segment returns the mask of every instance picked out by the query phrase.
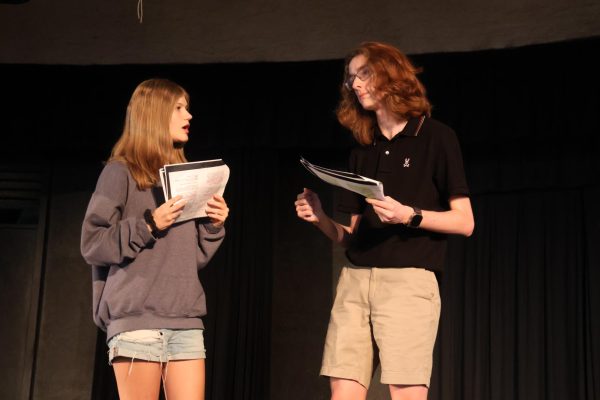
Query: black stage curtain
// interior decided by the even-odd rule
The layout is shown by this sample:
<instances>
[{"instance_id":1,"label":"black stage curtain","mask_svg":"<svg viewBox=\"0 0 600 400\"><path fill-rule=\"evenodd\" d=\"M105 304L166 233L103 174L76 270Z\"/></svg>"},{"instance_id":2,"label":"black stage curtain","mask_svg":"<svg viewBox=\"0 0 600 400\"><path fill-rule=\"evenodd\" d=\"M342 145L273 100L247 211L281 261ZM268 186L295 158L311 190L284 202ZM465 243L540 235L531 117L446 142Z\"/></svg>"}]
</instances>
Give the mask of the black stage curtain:
<instances>
[{"instance_id":1,"label":"black stage curtain","mask_svg":"<svg viewBox=\"0 0 600 400\"><path fill-rule=\"evenodd\" d=\"M441 278L443 308L430 399L435 400L507 399L530 400L568 399L589 400L600 398L600 217L597 204L600 199L597 116L600 109L600 63L594 56L600 48L600 38L507 50L413 56L413 60L425 69L422 77L434 106L433 116L455 128L462 145L476 219L476 231L470 239L452 238L446 271ZM48 66L0 65L3 93L3 157L21 160L24 140L28 159L104 160L119 134L128 97L137 83L153 75L171 78L190 90L194 129L187 152L190 159L222 157L232 166L231 183L226 194L232 209L225 245L201 276L208 291L207 343L207 399L269 399L269 379L279 379L279 371L270 371L272 323L272 268L286 269L272 263L283 233L290 227L278 225L277 205L287 202L293 213L293 198L280 198L282 177L289 173L289 159L303 155L334 167L342 164L353 141L335 122L334 113L342 65L341 60L297 63L204 65ZM105 361L104 337L99 336L94 399L115 398L114 381ZM298 187L314 183L308 175L305 182L287 182ZM307 368L290 359L288 369ZM295 398L293 393L272 400ZM321 348L302 351L321 353ZM306 238L297 238L299 247ZM311 250L304 247L297 254Z\"/></svg>"},{"instance_id":2,"label":"black stage curtain","mask_svg":"<svg viewBox=\"0 0 600 400\"><path fill-rule=\"evenodd\" d=\"M439 117L456 128L462 141L476 220L476 231L471 239L452 238L446 270L442 278L443 309L432 389L431 399L600 399L600 296L597 289L600 282L599 252L600 216L598 212L600 170L598 163L600 148L596 123L600 101L600 80L595 72L599 63L590 57L599 47L600 41L593 41L480 53L424 56L422 60L428 71L435 69L436 73L425 75Z\"/></svg>"},{"instance_id":3,"label":"black stage curtain","mask_svg":"<svg viewBox=\"0 0 600 400\"><path fill-rule=\"evenodd\" d=\"M444 303L432 391L432 399L597 399L600 394L598 364L599 358L598 341L600 337L600 297L597 289L600 277L598 245L600 238L598 203L599 187L582 187L562 190L525 190L511 193L478 195L473 199L478 232L469 240L453 239L442 287Z\"/></svg>"}]
</instances>

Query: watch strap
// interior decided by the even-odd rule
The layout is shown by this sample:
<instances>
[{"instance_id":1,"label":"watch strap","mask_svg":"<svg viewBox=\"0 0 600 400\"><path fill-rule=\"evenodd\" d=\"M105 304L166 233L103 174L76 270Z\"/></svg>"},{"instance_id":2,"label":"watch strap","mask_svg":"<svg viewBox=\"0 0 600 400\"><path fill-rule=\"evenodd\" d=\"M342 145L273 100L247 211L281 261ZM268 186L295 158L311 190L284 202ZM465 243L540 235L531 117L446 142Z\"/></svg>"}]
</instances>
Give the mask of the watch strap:
<instances>
[{"instance_id":1,"label":"watch strap","mask_svg":"<svg viewBox=\"0 0 600 400\"><path fill-rule=\"evenodd\" d=\"M416 207L412 207L413 209L413 213L409 218L409 219L405 225L411 228L417 228L419 227L423 217L422 216L422 211L420 208Z\"/></svg>"}]
</instances>

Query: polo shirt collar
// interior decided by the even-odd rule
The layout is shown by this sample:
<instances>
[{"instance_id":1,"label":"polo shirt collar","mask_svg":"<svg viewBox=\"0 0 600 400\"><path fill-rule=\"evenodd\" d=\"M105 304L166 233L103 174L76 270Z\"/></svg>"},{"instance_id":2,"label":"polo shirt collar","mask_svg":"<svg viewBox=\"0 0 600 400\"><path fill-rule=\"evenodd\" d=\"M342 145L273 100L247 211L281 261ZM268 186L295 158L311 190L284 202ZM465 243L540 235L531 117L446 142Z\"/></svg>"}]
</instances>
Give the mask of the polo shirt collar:
<instances>
[{"instance_id":1,"label":"polo shirt collar","mask_svg":"<svg viewBox=\"0 0 600 400\"><path fill-rule=\"evenodd\" d=\"M403 136L416 137L420 131L421 121L422 117L414 117L410 118L404 128L390 140L382 134L380 129L378 125L375 126L374 137L376 141L380 141L384 142L388 141L391 142L395 141L398 137Z\"/></svg>"}]
</instances>

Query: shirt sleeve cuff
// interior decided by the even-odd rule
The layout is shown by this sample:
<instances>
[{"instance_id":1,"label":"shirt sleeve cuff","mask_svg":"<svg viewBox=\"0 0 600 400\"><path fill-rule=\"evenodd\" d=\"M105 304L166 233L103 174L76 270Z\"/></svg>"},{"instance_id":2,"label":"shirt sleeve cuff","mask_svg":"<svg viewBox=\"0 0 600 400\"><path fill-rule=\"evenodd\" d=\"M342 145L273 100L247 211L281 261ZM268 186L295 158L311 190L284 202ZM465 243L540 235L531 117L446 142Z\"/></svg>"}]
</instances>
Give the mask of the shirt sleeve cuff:
<instances>
[{"instance_id":1,"label":"shirt sleeve cuff","mask_svg":"<svg viewBox=\"0 0 600 400\"><path fill-rule=\"evenodd\" d=\"M137 223L140 236L144 243L146 245L150 244L156 241L156 239L149 230L147 225L144 219L142 218L140 219L139 219Z\"/></svg>"}]
</instances>

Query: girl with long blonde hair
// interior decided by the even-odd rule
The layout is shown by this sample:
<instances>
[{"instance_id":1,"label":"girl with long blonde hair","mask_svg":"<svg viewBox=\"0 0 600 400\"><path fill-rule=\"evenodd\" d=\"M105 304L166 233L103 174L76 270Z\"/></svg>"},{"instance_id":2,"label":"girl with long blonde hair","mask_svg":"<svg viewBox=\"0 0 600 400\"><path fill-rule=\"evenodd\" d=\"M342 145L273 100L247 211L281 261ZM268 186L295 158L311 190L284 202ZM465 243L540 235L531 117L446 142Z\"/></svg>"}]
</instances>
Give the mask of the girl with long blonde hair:
<instances>
[{"instance_id":1,"label":"girl with long blonde hair","mask_svg":"<svg viewBox=\"0 0 600 400\"><path fill-rule=\"evenodd\" d=\"M108 334L109 362L113 367L121 399L158 399L162 382L167 400L204 400L206 350L204 346L202 317L206 314L205 294L198 276L198 270L206 266L220 245L225 235L224 223L230 211L223 197L216 195L207 203L207 220L192 220L174 223L186 205L179 195L165 202L160 189L158 171L165 164L186 162L182 146L188 141L191 116L188 110L189 96L181 86L164 79L150 79L139 84L131 97L127 110L123 132L100 176L83 221L81 247L83 258L92 266L93 286L93 313L95 323Z\"/></svg>"}]
</instances>

